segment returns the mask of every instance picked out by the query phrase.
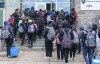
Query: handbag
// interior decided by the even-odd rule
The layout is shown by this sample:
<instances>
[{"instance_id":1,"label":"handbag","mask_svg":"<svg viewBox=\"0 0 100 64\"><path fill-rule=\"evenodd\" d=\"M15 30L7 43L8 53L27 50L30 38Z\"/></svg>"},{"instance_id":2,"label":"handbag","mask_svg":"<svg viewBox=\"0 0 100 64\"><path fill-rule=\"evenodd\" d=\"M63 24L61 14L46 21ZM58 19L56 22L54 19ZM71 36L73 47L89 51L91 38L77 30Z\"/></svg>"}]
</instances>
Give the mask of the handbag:
<instances>
[{"instance_id":1,"label":"handbag","mask_svg":"<svg viewBox=\"0 0 100 64\"><path fill-rule=\"evenodd\" d=\"M10 55L11 57L15 57L19 55L19 48L15 41L14 42L10 50Z\"/></svg>"}]
</instances>

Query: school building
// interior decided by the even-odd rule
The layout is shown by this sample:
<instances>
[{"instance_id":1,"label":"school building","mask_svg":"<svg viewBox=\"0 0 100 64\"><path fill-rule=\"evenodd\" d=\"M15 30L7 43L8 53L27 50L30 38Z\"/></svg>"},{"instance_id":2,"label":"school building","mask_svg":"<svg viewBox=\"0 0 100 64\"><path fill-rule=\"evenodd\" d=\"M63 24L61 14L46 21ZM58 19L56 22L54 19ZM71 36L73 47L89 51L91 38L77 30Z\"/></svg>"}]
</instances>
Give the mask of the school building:
<instances>
[{"instance_id":1,"label":"school building","mask_svg":"<svg viewBox=\"0 0 100 64\"><path fill-rule=\"evenodd\" d=\"M89 21L93 21L95 18L97 21L100 19L96 18L100 16L100 7L93 6L95 5L90 3L93 3L94 3L93 1L91 2L91 0L87 1L89 0L0 0L0 26L4 25L3 24L3 21L8 19L12 13L13 13L16 8L18 8L22 10L22 11L26 8L31 8L32 6L36 9L35 10L43 9L44 10L50 10L55 9L56 11L60 11L62 8L64 11L68 11L70 13L71 8L75 8L76 11L78 16L78 21L82 23L83 24L88 22ZM99 5L100 3L100 1L97 2L94 2L99 4L96 5ZM94 1L97 1L95 0L94 0Z\"/></svg>"}]
</instances>

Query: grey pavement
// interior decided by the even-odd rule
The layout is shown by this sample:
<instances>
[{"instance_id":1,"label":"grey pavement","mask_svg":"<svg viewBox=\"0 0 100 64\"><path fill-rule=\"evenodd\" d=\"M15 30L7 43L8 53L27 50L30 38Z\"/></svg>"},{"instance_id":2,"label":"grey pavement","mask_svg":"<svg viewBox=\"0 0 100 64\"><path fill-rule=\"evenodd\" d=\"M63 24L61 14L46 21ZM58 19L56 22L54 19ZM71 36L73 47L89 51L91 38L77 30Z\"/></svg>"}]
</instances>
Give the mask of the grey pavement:
<instances>
[{"instance_id":1,"label":"grey pavement","mask_svg":"<svg viewBox=\"0 0 100 64\"><path fill-rule=\"evenodd\" d=\"M67 64L63 61L65 60L57 60L56 52L57 51L53 52L53 56L51 60L50 61L50 63L49 62L49 60L48 60L44 58L45 56L45 51L20 51L20 53L18 57L16 58L7 58L6 56L6 52L4 51L2 52L0 52L0 64L62 64ZM78 55L80 54L77 54L75 60L76 61L69 60L69 64L85 64L83 58L82 54Z\"/></svg>"}]
</instances>

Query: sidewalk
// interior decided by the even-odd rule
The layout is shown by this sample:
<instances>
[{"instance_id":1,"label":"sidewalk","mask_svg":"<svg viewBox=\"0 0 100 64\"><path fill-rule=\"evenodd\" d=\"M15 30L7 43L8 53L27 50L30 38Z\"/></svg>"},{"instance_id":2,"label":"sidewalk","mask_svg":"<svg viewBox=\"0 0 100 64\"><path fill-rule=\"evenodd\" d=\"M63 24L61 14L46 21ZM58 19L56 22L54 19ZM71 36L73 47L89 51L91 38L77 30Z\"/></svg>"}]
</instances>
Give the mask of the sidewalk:
<instances>
[{"instance_id":1,"label":"sidewalk","mask_svg":"<svg viewBox=\"0 0 100 64\"><path fill-rule=\"evenodd\" d=\"M15 58L7 58L6 56L6 52L2 51L4 52L0 52L0 64L49 64L49 60L47 60L43 57L45 57L45 51L20 51L19 57ZM78 55L77 53L75 61L73 61L69 60L69 64L85 64L83 58L82 54ZM53 52L53 56L50 62L50 64L65 64L64 60L57 60L56 53L56 52L57 51Z\"/></svg>"}]
</instances>

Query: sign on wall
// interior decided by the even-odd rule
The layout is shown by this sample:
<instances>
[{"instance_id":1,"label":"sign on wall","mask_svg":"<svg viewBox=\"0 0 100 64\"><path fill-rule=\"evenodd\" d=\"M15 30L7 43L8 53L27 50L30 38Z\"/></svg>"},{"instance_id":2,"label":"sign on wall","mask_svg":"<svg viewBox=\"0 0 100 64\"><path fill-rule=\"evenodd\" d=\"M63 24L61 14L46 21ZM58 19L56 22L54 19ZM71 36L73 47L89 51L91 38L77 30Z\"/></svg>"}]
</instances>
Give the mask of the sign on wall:
<instances>
[{"instance_id":1,"label":"sign on wall","mask_svg":"<svg viewBox=\"0 0 100 64\"><path fill-rule=\"evenodd\" d=\"M80 1L81 7L80 5L81 10L100 10L100 0L80 0Z\"/></svg>"}]
</instances>

